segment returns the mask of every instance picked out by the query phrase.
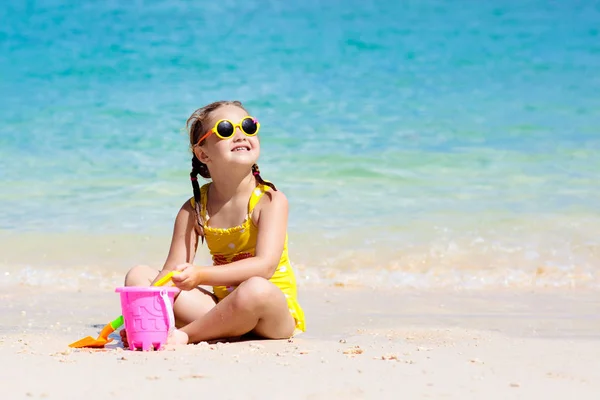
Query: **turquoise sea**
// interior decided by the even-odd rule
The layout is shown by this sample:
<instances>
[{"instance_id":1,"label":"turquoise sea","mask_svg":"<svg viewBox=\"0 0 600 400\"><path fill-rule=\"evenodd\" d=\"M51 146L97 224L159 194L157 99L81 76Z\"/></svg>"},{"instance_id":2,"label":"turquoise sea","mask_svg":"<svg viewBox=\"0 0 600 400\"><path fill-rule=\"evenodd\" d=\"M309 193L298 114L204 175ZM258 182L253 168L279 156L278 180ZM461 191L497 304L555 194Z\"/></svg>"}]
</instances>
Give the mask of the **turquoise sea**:
<instances>
[{"instance_id":1,"label":"turquoise sea","mask_svg":"<svg viewBox=\"0 0 600 400\"><path fill-rule=\"evenodd\" d=\"M34 237L84 238L88 235L137 235L170 238L174 214L191 192L189 181L190 157L184 125L192 110L218 99L240 99L261 122L261 173L287 194L291 204L289 233L292 255L301 284L330 283L430 288L545 287L600 287L600 1L495 0L349 1L278 1L29 1L7 0L0 9L0 232L12 242ZM3 283L61 271L60 257L47 263L0 256ZM131 267L124 252L121 272ZM0 254L10 254L6 240Z\"/></svg>"}]
</instances>

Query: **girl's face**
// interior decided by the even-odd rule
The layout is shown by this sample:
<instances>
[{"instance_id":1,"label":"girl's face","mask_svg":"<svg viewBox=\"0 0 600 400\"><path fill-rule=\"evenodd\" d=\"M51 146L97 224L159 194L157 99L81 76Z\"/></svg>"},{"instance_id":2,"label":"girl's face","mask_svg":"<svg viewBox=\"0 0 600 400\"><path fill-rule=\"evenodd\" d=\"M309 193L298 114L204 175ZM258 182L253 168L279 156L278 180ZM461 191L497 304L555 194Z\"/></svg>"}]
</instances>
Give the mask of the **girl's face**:
<instances>
[{"instance_id":1,"label":"girl's face","mask_svg":"<svg viewBox=\"0 0 600 400\"><path fill-rule=\"evenodd\" d=\"M201 146L195 146L194 150L196 157L210 168L231 168L235 166L246 167L250 168L257 162L260 152L260 145L258 136L248 136L241 131L237 126L232 136L227 139L222 139L213 133L206 138ZM208 118L203 124L205 131L212 129L219 120L226 119L230 121L234 124L239 124L244 117L248 116L246 111L234 105L225 105L213 111Z\"/></svg>"}]
</instances>

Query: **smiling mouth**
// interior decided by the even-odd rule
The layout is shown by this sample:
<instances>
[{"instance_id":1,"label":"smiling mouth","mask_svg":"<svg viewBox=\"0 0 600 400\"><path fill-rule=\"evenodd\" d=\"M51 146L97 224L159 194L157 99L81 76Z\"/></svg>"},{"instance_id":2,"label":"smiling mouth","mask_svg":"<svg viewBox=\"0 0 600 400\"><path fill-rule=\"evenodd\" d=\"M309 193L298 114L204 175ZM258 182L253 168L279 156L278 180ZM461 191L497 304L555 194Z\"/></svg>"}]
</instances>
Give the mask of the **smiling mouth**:
<instances>
[{"instance_id":1,"label":"smiling mouth","mask_svg":"<svg viewBox=\"0 0 600 400\"><path fill-rule=\"evenodd\" d=\"M239 146L235 147L231 150L232 152L245 151L250 151L250 150L249 146Z\"/></svg>"}]
</instances>

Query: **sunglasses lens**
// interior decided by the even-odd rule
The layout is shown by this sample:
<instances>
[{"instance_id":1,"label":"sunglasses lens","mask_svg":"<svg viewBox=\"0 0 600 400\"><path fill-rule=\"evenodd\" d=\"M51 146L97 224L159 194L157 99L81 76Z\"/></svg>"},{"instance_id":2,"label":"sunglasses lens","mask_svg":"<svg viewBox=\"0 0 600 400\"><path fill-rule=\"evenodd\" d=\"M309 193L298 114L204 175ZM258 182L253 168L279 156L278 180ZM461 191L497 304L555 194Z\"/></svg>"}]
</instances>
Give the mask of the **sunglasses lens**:
<instances>
[{"instance_id":1,"label":"sunglasses lens","mask_svg":"<svg viewBox=\"0 0 600 400\"><path fill-rule=\"evenodd\" d=\"M225 137L230 137L232 136L234 132L234 128L231 122L227 121L221 121L217 126L217 132L220 136Z\"/></svg>"},{"instance_id":2,"label":"sunglasses lens","mask_svg":"<svg viewBox=\"0 0 600 400\"><path fill-rule=\"evenodd\" d=\"M255 135L258 129L258 126L255 120L251 118L246 118L241 122L242 130L248 135Z\"/></svg>"}]
</instances>

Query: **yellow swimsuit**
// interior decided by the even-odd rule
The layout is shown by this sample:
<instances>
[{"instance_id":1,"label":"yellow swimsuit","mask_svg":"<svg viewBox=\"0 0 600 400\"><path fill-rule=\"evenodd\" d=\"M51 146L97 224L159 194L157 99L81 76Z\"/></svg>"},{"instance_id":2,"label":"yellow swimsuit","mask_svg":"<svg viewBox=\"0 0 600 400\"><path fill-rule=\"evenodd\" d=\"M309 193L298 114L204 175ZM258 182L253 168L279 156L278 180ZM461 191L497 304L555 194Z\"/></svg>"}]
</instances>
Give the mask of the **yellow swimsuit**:
<instances>
[{"instance_id":1,"label":"yellow swimsuit","mask_svg":"<svg viewBox=\"0 0 600 400\"><path fill-rule=\"evenodd\" d=\"M247 217L241 225L229 228L213 228L207 225L208 217L206 209L209 182L201 187L201 218L204 222L204 230L205 238L215 266L222 265L254 256L257 239L258 229L251 218L253 210L264 194L271 187L259 184L253 192L249 200ZM296 279L288 257L288 238L286 233L283 251L277 268L270 281L282 290L287 300L289 310L296 322L296 330L305 331L305 320L304 313L297 300L297 292ZM214 286L213 290L219 302L234 290L236 286ZM193 197L190 201L193 208L195 206Z\"/></svg>"}]
</instances>

